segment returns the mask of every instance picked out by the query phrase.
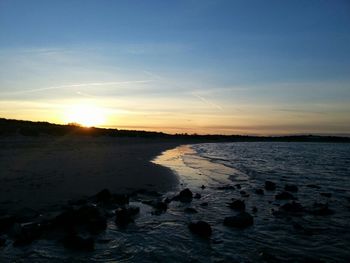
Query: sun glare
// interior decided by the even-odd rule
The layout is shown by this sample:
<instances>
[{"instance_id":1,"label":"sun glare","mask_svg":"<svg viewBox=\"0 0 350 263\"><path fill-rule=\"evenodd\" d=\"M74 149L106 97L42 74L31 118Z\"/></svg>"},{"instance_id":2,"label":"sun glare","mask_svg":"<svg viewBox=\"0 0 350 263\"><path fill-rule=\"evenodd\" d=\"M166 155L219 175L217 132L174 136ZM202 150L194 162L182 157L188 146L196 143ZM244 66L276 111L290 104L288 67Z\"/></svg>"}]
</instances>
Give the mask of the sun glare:
<instances>
[{"instance_id":1,"label":"sun glare","mask_svg":"<svg viewBox=\"0 0 350 263\"><path fill-rule=\"evenodd\" d=\"M91 127L100 125L105 124L106 120L106 115L103 109L98 107L94 105L84 104L80 104L78 105L74 105L70 107L66 110L65 117L65 122L68 123L76 123L86 127Z\"/></svg>"}]
</instances>

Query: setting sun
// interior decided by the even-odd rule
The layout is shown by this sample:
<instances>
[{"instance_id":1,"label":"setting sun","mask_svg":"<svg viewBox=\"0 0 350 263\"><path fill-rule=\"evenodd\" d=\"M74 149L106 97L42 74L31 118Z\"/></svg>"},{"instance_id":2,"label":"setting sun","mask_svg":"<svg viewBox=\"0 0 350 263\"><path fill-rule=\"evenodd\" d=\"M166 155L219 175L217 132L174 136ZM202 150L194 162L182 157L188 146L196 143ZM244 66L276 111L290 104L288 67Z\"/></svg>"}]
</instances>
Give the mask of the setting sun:
<instances>
[{"instance_id":1,"label":"setting sun","mask_svg":"<svg viewBox=\"0 0 350 263\"><path fill-rule=\"evenodd\" d=\"M65 117L65 122L68 123L75 123L88 127L96 126L104 124L106 121L106 115L104 110L94 105L84 104L77 104L79 105L74 105L70 107L66 110Z\"/></svg>"}]
</instances>

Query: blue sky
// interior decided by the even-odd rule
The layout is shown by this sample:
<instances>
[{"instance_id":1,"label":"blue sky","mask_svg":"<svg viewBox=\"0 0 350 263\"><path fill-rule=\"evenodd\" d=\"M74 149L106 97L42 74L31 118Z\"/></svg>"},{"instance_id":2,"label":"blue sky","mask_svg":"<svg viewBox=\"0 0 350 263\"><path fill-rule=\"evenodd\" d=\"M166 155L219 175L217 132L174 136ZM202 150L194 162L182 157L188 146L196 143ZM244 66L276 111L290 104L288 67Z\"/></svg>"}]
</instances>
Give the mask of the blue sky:
<instances>
[{"instance_id":1,"label":"blue sky","mask_svg":"<svg viewBox=\"0 0 350 263\"><path fill-rule=\"evenodd\" d=\"M68 108L75 104L94 105L102 110L107 117L104 126L156 130L174 132L274 134L297 133L317 133L350 134L350 28L350 1L342 1L171 1L32 1L0 0L0 117L42 120L64 123Z\"/></svg>"}]
</instances>

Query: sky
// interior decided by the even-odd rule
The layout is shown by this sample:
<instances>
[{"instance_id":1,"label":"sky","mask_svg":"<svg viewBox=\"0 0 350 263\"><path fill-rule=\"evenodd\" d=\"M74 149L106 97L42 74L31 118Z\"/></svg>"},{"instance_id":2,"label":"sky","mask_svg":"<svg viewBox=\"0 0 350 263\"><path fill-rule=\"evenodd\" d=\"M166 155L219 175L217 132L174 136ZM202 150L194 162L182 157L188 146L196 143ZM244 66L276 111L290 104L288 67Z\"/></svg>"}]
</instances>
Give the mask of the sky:
<instances>
[{"instance_id":1,"label":"sky","mask_svg":"<svg viewBox=\"0 0 350 263\"><path fill-rule=\"evenodd\" d=\"M173 133L281 135L286 134L323 134L350 135L350 2L346 0L289 0L236 0L196 0L181 1L161 0L157 1L67 0L37 1L0 0L0 117L59 123L79 122L83 125L127 129L154 130Z\"/></svg>"}]
</instances>

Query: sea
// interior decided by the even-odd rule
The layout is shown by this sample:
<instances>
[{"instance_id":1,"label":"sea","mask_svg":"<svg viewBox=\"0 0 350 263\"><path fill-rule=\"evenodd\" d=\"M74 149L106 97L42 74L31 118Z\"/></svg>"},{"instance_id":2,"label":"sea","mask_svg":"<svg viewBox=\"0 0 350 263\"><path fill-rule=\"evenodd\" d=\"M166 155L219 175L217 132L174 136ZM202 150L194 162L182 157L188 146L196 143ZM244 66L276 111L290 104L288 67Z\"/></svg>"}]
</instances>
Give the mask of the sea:
<instances>
[{"instance_id":1,"label":"sea","mask_svg":"<svg viewBox=\"0 0 350 263\"><path fill-rule=\"evenodd\" d=\"M98 237L94 252L69 252L60 246L49 240L40 240L27 248L19 248L7 247L0 249L0 260L16 259L15 262L240 262L350 262L350 144L330 143L243 142L233 143L211 143L184 145L164 152L152 161L173 170L179 180L179 185L170 192L164 193L163 198L170 198L185 188L189 188L193 193L202 196L189 203L171 202L167 211L158 215L152 214L153 208L135 199L131 204L140 207L141 211L135 222L124 229L119 229L112 221L108 223L108 229ZM328 215L317 215L310 213L303 213L299 215L278 215L279 208L291 200L276 200L275 196L284 190L285 185L296 185L299 191L291 193L303 207L311 209L315 203L327 204L332 213ZM247 212L253 216L255 222L252 226L242 229L228 227L223 224L224 218L239 213L227 206L234 199L239 199L245 202ZM199 237L189 231L188 224L200 220L210 223L213 235L208 239ZM265 191L264 186L266 180L275 182L277 187L275 191ZM196 209L197 213L184 213L188 207ZM256 189L264 189L264 195L256 194Z\"/></svg>"}]
</instances>

